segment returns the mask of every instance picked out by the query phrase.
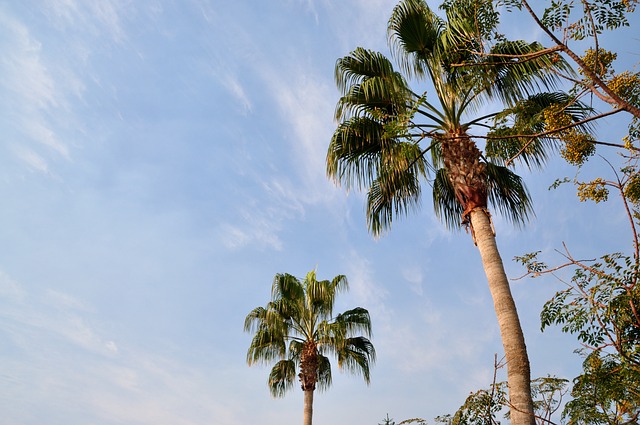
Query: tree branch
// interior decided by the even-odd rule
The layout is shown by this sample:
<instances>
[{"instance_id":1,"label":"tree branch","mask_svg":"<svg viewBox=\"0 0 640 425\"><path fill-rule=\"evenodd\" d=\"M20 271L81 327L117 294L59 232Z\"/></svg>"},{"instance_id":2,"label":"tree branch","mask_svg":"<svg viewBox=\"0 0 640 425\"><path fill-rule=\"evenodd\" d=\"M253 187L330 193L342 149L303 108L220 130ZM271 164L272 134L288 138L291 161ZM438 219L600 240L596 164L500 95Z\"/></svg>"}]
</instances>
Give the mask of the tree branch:
<instances>
[{"instance_id":1,"label":"tree branch","mask_svg":"<svg viewBox=\"0 0 640 425\"><path fill-rule=\"evenodd\" d=\"M583 60L564 43L559 40L548 27L544 26L538 17L532 9L526 0L521 0L521 3L532 17L536 23L553 41L553 42L579 66L587 77L597 86L605 92L610 99L604 101L630 113L640 119L640 108L636 107L623 99L608 87L608 86L594 71L587 66Z\"/></svg>"}]
</instances>

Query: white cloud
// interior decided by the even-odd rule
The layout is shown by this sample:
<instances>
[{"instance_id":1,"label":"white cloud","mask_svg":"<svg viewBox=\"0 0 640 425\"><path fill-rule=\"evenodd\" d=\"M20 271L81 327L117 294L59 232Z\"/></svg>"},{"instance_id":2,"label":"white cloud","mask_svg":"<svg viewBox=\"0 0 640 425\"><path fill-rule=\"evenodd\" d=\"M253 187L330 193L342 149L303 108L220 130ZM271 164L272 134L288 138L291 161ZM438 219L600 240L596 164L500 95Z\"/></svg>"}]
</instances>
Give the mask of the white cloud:
<instances>
[{"instance_id":1,"label":"white cloud","mask_svg":"<svg viewBox=\"0 0 640 425\"><path fill-rule=\"evenodd\" d=\"M83 311L87 311L92 310L78 299L68 294L57 291L58 290L48 289L45 293L44 299L46 303L58 309L71 310Z\"/></svg>"},{"instance_id":2,"label":"white cloud","mask_svg":"<svg viewBox=\"0 0 640 425\"><path fill-rule=\"evenodd\" d=\"M6 10L0 9L0 26L4 28L6 42L0 44L4 52L0 67L3 77L0 88L2 95L10 108L10 114L4 117L6 127L12 129L13 137L8 141L13 153L31 169L49 174L48 156L53 152L68 160L70 156L68 147L59 137L52 122L54 115L57 121L64 122L66 111L66 96L49 68L56 67L46 63L43 57L42 44L33 36L25 25L7 14ZM74 90L81 90L76 81Z\"/></svg>"},{"instance_id":3,"label":"white cloud","mask_svg":"<svg viewBox=\"0 0 640 425\"><path fill-rule=\"evenodd\" d=\"M24 162L27 166L33 170L38 171L45 174L49 174L49 167L47 161L42 156L30 149L26 148L18 148L14 150L17 152L17 157Z\"/></svg>"},{"instance_id":4,"label":"white cloud","mask_svg":"<svg viewBox=\"0 0 640 425\"><path fill-rule=\"evenodd\" d=\"M390 321L394 311L389 310L385 301L388 295L387 291L379 284L375 281L372 265L369 260L352 250L349 254L346 261L347 267L346 277L347 275L350 285L350 293L358 305L365 306L376 320L386 324Z\"/></svg>"},{"instance_id":5,"label":"white cloud","mask_svg":"<svg viewBox=\"0 0 640 425\"><path fill-rule=\"evenodd\" d=\"M23 300L26 295L25 291L20 284L13 279L6 273L2 270L0 270L0 294L3 298L8 299L14 301L19 301Z\"/></svg>"},{"instance_id":6,"label":"white cloud","mask_svg":"<svg viewBox=\"0 0 640 425\"><path fill-rule=\"evenodd\" d=\"M332 119L335 102L335 91L329 83L329 76L320 76L315 74L312 69L299 65L290 68L290 75L274 71L265 73L272 95L280 109L285 121L284 126L292 131L289 142L293 156L292 160L303 177L307 189L298 195L308 202L315 203L319 199L327 198L333 193L326 179L325 164L326 150L335 124Z\"/></svg>"},{"instance_id":7,"label":"white cloud","mask_svg":"<svg viewBox=\"0 0 640 425\"><path fill-rule=\"evenodd\" d=\"M417 295L422 296L424 292L423 289L423 278L422 269L420 266L414 265L415 266L406 267L401 271L403 278L409 282L411 286L411 290Z\"/></svg>"},{"instance_id":8,"label":"white cloud","mask_svg":"<svg viewBox=\"0 0 640 425\"><path fill-rule=\"evenodd\" d=\"M248 211L244 210L240 212L240 225L225 223L220 226L221 238L222 243L229 249L236 250L243 248L249 245L257 247L261 249L268 248L272 248L278 251L283 250L283 243L278 234L281 229L281 225L280 220L274 222L266 216L262 215L257 211Z\"/></svg>"},{"instance_id":9,"label":"white cloud","mask_svg":"<svg viewBox=\"0 0 640 425\"><path fill-rule=\"evenodd\" d=\"M3 357L0 368L3 379L16 384L0 388L0 397L11 405L3 413L5 420L14 423L42 423L53 404L57 415L70 415L86 423L137 423L143 425L199 425L214 418L230 425L245 423L236 415L243 410L227 395L233 384L221 388L206 367L194 368L179 359L173 349L172 358L140 349L130 344L120 347L99 327L91 325L92 309L81 299L56 290L33 291L29 293L5 272L0 269L0 292L3 296L3 306L0 318L3 340L3 352L21 352L21 356ZM27 398L33 412L28 421L21 410L26 404L13 402Z\"/></svg>"},{"instance_id":10,"label":"white cloud","mask_svg":"<svg viewBox=\"0 0 640 425\"><path fill-rule=\"evenodd\" d=\"M222 81L227 90L229 91L240 106L240 109L244 116L252 111L252 103L244 89L244 88L236 76L231 75L227 75Z\"/></svg>"},{"instance_id":11,"label":"white cloud","mask_svg":"<svg viewBox=\"0 0 640 425\"><path fill-rule=\"evenodd\" d=\"M114 41L121 42L126 40L126 32L123 27L122 16L130 15L134 13L131 2L127 0L90 0L86 1L68 0L46 0L45 5L45 10L50 20L60 28L71 28L76 31L95 36L105 34Z\"/></svg>"}]
</instances>

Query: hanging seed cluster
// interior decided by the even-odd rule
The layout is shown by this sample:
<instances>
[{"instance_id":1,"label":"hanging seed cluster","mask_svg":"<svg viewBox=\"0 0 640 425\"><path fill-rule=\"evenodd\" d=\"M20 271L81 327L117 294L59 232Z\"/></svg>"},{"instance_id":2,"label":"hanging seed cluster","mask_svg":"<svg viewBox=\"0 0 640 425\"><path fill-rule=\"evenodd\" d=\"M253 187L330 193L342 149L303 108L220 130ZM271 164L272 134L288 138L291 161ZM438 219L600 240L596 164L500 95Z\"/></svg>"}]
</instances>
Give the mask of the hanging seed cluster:
<instances>
[{"instance_id":1,"label":"hanging seed cluster","mask_svg":"<svg viewBox=\"0 0 640 425\"><path fill-rule=\"evenodd\" d=\"M590 135L581 132L573 126L559 131L554 135L564 142L564 145L560 152L562 157L571 164L578 166L583 164L587 159L595 154L596 149ZM547 131L554 131L569 126L574 123L572 117L564 111L564 106L555 104L545 109L543 113Z\"/></svg>"}]
</instances>

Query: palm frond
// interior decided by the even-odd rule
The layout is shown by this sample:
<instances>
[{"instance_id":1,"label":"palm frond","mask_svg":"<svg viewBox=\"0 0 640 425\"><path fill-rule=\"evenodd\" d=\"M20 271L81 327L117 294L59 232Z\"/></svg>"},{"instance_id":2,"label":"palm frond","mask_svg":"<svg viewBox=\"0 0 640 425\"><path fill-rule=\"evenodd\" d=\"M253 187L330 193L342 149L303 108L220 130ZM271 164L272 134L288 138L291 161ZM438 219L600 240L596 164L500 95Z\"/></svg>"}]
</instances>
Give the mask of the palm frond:
<instances>
[{"instance_id":1,"label":"palm frond","mask_svg":"<svg viewBox=\"0 0 640 425\"><path fill-rule=\"evenodd\" d=\"M349 287L349 283L347 277L344 275L336 275L331 281L331 285L334 289L333 290L337 293L345 292L348 291Z\"/></svg>"},{"instance_id":2,"label":"palm frond","mask_svg":"<svg viewBox=\"0 0 640 425\"><path fill-rule=\"evenodd\" d=\"M308 273L305 282L307 293L308 308L318 320L331 316L335 300L336 292L334 288L329 280L317 280L315 273L314 271Z\"/></svg>"},{"instance_id":3,"label":"palm frond","mask_svg":"<svg viewBox=\"0 0 640 425\"><path fill-rule=\"evenodd\" d=\"M250 332L254 331L258 327L261 322L263 322L266 315L266 310L262 307L256 307L246 316L244 324L244 332Z\"/></svg>"},{"instance_id":4,"label":"palm frond","mask_svg":"<svg viewBox=\"0 0 640 425\"><path fill-rule=\"evenodd\" d=\"M359 307L346 311L336 316L335 323L345 329L345 335L351 335L361 332L367 337L371 337L371 319L368 310L360 307Z\"/></svg>"},{"instance_id":5,"label":"palm frond","mask_svg":"<svg viewBox=\"0 0 640 425\"><path fill-rule=\"evenodd\" d=\"M343 369L352 373L361 374L367 384L370 383L370 366L375 363L376 357L376 352L371 342L366 337L354 337L347 339L342 347L338 351L338 366Z\"/></svg>"},{"instance_id":6,"label":"palm frond","mask_svg":"<svg viewBox=\"0 0 640 425\"><path fill-rule=\"evenodd\" d=\"M489 202L505 217L515 225L522 225L528 221L529 217L534 214L530 196L521 177L505 167L489 163L487 163L488 189Z\"/></svg>"},{"instance_id":7,"label":"palm frond","mask_svg":"<svg viewBox=\"0 0 640 425\"><path fill-rule=\"evenodd\" d=\"M287 391L294 387L295 381L297 365L296 362L289 360L281 360L275 364L271 370L268 380L268 384L272 397L283 397Z\"/></svg>"},{"instance_id":8,"label":"palm frond","mask_svg":"<svg viewBox=\"0 0 640 425\"><path fill-rule=\"evenodd\" d=\"M395 6L388 24L388 38L392 53L404 71L411 76L422 76L429 73L433 74L436 70L429 68L438 64L437 58L440 48L440 38L445 24L428 6L423 0L404 0Z\"/></svg>"},{"instance_id":9,"label":"palm frond","mask_svg":"<svg viewBox=\"0 0 640 425\"><path fill-rule=\"evenodd\" d=\"M403 215L418 208L421 192L419 178L424 176L423 172L418 175L414 169L404 169L397 167L386 167L379 171L376 179L369 188L367 196L367 220L370 231L375 235L379 235L385 230L389 229L394 218L399 215ZM413 149L412 157L414 158L421 153L416 151L413 145L409 145ZM419 157L418 162L423 162L423 158Z\"/></svg>"},{"instance_id":10,"label":"palm frond","mask_svg":"<svg viewBox=\"0 0 640 425\"><path fill-rule=\"evenodd\" d=\"M456 43L457 45L478 46L481 40L490 40L496 37L495 33L498 26L500 14L496 10L493 0L445 0L440 7L446 14L446 19L450 27L456 31L451 31L460 41Z\"/></svg>"},{"instance_id":11,"label":"palm frond","mask_svg":"<svg viewBox=\"0 0 640 425\"><path fill-rule=\"evenodd\" d=\"M415 102L417 98L409 89L402 75L394 70L392 64L380 53L360 48L336 62L336 79L343 95L337 103L335 115L337 120L342 120L368 113L381 119L388 120L395 116L401 116L406 112L408 104Z\"/></svg>"},{"instance_id":12,"label":"palm frond","mask_svg":"<svg viewBox=\"0 0 640 425\"><path fill-rule=\"evenodd\" d=\"M437 218L441 220L447 228L453 230L461 228L462 224L462 220L463 208L456 198L454 190L447 173L446 169L442 168L437 171L433 184L433 200L434 210Z\"/></svg>"},{"instance_id":13,"label":"palm frond","mask_svg":"<svg viewBox=\"0 0 640 425\"><path fill-rule=\"evenodd\" d=\"M286 354L286 338L279 330L277 326L272 326L262 323L258 328L250 344L247 354L247 363L250 365L258 363L269 363L276 359L283 358Z\"/></svg>"},{"instance_id":14,"label":"palm frond","mask_svg":"<svg viewBox=\"0 0 640 425\"><path fill-rule=\"evenodd\" d=\"M394 70L392 63L381 53L362 48L357 48L348 55L337 60L335 68L335 78L337 86L341 93L345 96L350 91L353 86L357 86L371 79L377 80L378 84L389 83L391 87L397 88L406 87L403 76ZM378 90L373 90L369 93L386 92L388 89L378 87Z\"/></svg>"},{"instance_id":15,"label":"palm frond","mask_svg":"<svg viewBox=\"0 0 640 425\"><path fill-rule=\"evenodd\" d=\"M331 386L332 382L332 377L330 359L320 353L318 356L318 361L317 380L316 384L319 391L325 391Z\"/></svg>"},{"instance_id":16,"label":"palm frond","mask_svg":"<svg viewBox=\"0 0 640 425\"><path fill-rule=\"evenodd\" d=\"M569 72L571 67L559 56L543 53L545 49L539 42L530 43L520 40L515 41L503 41L493 46L489 54L480 62L485 66L481 68L483 72L477 74L485 78L485 82L481 84L489 97L497 97L508 105L516 102L543 89L553 89L560 83L560 77L553 71L564 72Z\"/></svg>"},{"instance_id":17,"label":"palm frond","mask_svg":"<svg viewBox=\"0 0 640 425\"><path fill-rule=\"evenodd\" d=\"M335 132L330 143L327 155L327 173L335 182L343 185L348 189L355 187L361 189L368 186L376 177L378 170L379 158L387 137L383 125L367 117L354 117L340 125Z\"/></svg>"},{"instance_id":18,"label":"palm frond","mask_svg":"<svg viewBox=\"0 0 640 425\"><path fill-rule=\"evenodd\" d=\"M304 290L300 281L296 277L286 273L282 274L276 274L272 286L272 299L277 300L281 299L288 300L294 300L303 298L304 294Z\"/></svg>"}]
</instances>

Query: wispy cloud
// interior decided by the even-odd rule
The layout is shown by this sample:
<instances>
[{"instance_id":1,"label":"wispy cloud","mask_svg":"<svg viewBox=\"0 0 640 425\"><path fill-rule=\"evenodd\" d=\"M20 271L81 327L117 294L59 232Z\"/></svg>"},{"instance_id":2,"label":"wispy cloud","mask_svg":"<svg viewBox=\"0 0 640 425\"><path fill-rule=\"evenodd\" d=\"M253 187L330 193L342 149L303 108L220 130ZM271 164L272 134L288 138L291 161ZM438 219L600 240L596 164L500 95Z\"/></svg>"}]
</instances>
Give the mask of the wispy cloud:
<instances>
[{"instance_id":1,"label":"wispy cloud","mask_svg":"<svg viewBox=\"0 0 640 425\"><path fill-rule=\"evenodd\" d=\"M52 22L60 28L68 28L94 36L105 34L111 39L118 42L126 41L126 32L123 26L122 17L134 14L132 2L125 0L91 0L87 1L67 0L46 0L44 10Z\"/></svg>"},{"instance_id":2,"label":"wispy cloud","mask_svg":"<svg viewBox=\"0 0 640 425\"><path fill-rule=\"evenodd\" d=\"M93 308L81 299L56 290L26 291L22 285L0 270L0 293L3 297L0 321L3 337L3 352L21 351L20 357L4 358L0 369L3 379L15 383L10 387L0 388L0 395L6 402L28 396L33 411L30 424L46 421L45 417L39 417L42 407L55 403L58 414L71 414L87 423L95 423L100 421L162 425L176 424L189 425L201 424L214 418L225 418L224 423L239 424L243 422L237 415L242 409L228 402L216 402L223 396L202 369L197 370L179 360L142 350L129 343L116 344L117 336L106 331L105 325L92 324ZM24 415L10 408L3 413L10 421Z\"/></svg>"},{"instance_id":3,"label":"wispy cloud","mask_svg":"<svg viewBox=\"0 0 640 425\"><path fill-rule=\"evenodd\" d=\"M311 64L290 64L288 73L283 73L273 69L269 71L265 70L263 75L268 84L269 90L283 117L283 124L290 135L289 144L291 148L292 160L305 185L298 194L299 198L311 203L315 203L333 195L325 175L325 164L326 150L335 124L332 119L335 102L335 90L330 83L330 76L319 75L311 68Z\"/></svg>"},{"instance_id":4,"label":"wispy cloud","mask_svg":"<svg viewBox=\"0 0 640 425\"><path fill-rule=\"evenodd\" d=\"M48 158L53 154L66 159L70 159L69 146L59 138L52 117L56 116L58 120L65 109L66 95L61 89L50 69L52 68L43 58L42 45L20 21L10 16L5 9L0 9L0 24L6 37L2 47L4 54L0 66L0 71L3 76L1 87L3 97L10 107L10 113L5 118L7 127L12 129L14 136L8 143L16 157L21 160L31 169L45 173L49 172Z\"/></svg>"},{"instance_id":5,"label":"wispy cloud","mask_svg":"<svg viewBox=\"0 0 640 425\"><path fill-rule=\"evenodd\" d=\"M240 107L241 112L246 115L252 111L252 103L244 87L239 80L235 75L229 74L222 78L223 84L230 93Z\"/></svg>"}]
</instances>

